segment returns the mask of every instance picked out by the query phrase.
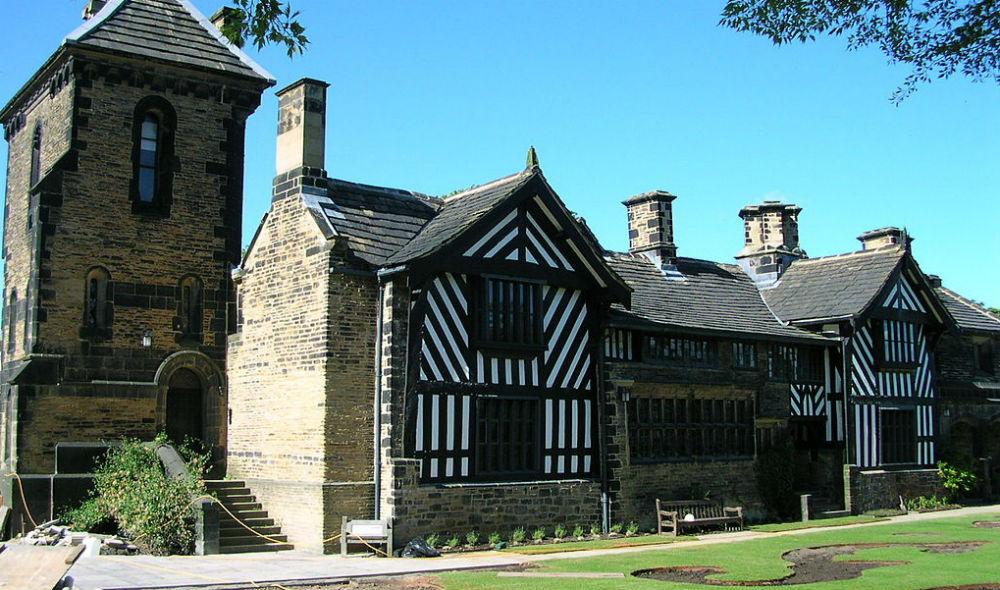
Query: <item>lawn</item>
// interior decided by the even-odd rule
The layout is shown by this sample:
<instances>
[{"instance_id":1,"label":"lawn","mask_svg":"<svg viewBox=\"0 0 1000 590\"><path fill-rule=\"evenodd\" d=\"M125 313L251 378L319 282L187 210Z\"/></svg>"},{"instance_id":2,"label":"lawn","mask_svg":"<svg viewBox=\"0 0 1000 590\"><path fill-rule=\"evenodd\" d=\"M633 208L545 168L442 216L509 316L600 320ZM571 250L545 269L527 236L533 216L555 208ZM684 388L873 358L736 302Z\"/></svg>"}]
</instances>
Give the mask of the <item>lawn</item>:
<instances>
[{"instance_id":1,"label":"lawn","mask_svg":"<svg viewBox=\"0 0 1000 590\"><path fill-rule=\"evenodd\" d=\"M852 524L875 522L887 519L871 515L860 515L856 516L850 516L799 522L776 523L750 526L750 529L757 532L781 532L785 531L842 526Z\"/></svg>"},{"instance_id":2,"label":"lawn","mask_svg":"<svg viewBox=\"0 0 1000 590\"><path fill-rule=\"evenodd\" d=\"M502 578L495 572L472 572L443 574L439 580L446 590L509 589L556 590L675 589L702 590L720 587L693 583L679 583L637 578L629 575L636 570L674 566L715 566L726 572L715 575L713 579L735 581L769 580L787 576L792 571L782 555L789 551L809 547L850 544L888 543L894 546L878 548L860 548L854 553L833 558L836 562L865 560L882 561L904 561L908 563L875 567L863 571L858 579L819 582L792 586L806 590L920 590L940 587L1000 582L1000 529L975 528L971 524L977 520L1000 520L1000 515L991 516L959 517L903 524L889 523L860 528L827 530L791 535L783 535L723 544L668 548L595 557L546 561L537 563L537 572L620 572L625 574L625 579L580 579ZM936 544L980 542L979 546L965 546L963 552L929 551L903 544ZM843 570L847 565L835 565L832 570Z\"/></svg>"},{"instance_id":3,"label":"lawn","mask_svg":"<svg viewBox=\"0 0 1000 590\"><path fill-rule=\"evenodd\" d=\"M524 545L505 549L502 551L527 555L535 555L566 552L650 545L674 543L678 541L691 540L684 537L676 537L664 535L644 535L635 537L622 537L611 539L603 539L583 541L572 541L556 543L535 545Z\"/></svg>"}]
</instances>

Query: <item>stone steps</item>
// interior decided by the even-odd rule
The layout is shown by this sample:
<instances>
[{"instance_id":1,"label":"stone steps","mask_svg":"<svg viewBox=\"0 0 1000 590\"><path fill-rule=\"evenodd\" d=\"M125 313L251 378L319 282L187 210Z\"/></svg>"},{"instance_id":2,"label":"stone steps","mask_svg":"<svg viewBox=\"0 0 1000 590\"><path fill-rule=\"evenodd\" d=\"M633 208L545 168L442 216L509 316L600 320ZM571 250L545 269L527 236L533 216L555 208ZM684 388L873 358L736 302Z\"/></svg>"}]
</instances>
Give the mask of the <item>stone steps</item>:
<instances>
[{"instance_id":1,"label":"stone steps","mask_svg":"<svg viewBox=\"0 0 1000 590\"><path fill-rule=\"evenodd\" d=\"M275 541L287 542L287 536L282 534L280 529L243 481L227 480L205 481L207 490L215 496L241 522L260 534L266 536ZM281 551L294 549L292 545L274 543L250 532L225 511L220 511L219 519L220 535L220 553L225 554Z\"/></svg>"}]
</instances>

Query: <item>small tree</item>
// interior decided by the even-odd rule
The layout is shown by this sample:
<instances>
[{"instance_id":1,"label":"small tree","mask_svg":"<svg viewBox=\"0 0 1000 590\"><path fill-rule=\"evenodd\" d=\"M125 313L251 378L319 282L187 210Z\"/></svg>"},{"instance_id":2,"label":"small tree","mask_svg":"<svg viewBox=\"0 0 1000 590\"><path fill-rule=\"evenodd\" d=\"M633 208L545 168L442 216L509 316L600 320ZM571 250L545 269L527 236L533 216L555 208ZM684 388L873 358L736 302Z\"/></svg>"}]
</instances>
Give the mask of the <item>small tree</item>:
<instances>
[{"instance_id":1,"label":"small tree","mask_svg":"<svg viewBox=\"0 0 1000 590\"><path fill-rule=\"evenodd\" d=\"M978 480L977 476L973 472L963 469L942 461L938 463L938 472L942 485L948 492L947 501L956 501L973 490Z\"/></svg>"}]
</instances>

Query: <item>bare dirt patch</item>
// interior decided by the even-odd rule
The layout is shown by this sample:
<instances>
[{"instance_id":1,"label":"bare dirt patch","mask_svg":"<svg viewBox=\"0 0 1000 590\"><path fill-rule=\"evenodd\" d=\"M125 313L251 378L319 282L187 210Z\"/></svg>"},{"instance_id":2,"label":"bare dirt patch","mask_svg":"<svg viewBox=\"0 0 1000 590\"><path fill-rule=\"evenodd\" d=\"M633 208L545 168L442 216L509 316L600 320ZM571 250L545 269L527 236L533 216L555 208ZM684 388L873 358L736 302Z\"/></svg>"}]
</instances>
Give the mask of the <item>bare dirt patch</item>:
<instances>
[{"instance_id":1,"label":"bare dirt patch","mask_svg":"<svg viewBox=\"0 0 1000 590\"><path fill-rule=\"evenodd\" d=\"M989 529L1000 528L1000 521L977 521L972 524L978 528L985 528Z\"/></svg>"},{"instance_id":2,"label":"bare dirt patch","mask_svg":"<svg viewBox=\"0 0 1000 590\"><path fill-rule=\"evenodd\" d=\"M935 553L963 553L972 551L986 543L980 542L957 542L953 543L895 543L836 545L796 549L783 554L782 558L791 564L792 573L784 577L770 580L750 581L730 581L713 579L708 576L726 573L724 569L712 566L682 566L639 570L631 574L637 577L670 582L722 586L777 586L809 584L819 582L855 579L868 569L909 563L904 561L834 561L837 557L851 555L862 549L893 547L913 547L923 551Z\"/></svg>"},{"instance_id":3,"label":"bare dirt patch","mask_svg":"<svg viewBox=\"0 0 1000 590\"><path fill-rule=\"evenodd\" d=\"M1000 584L992 583L988 583L986 584L978 584L959 586L952 586L931 588L926 590L1000 590Z\"/></svg>"}]
</instances>

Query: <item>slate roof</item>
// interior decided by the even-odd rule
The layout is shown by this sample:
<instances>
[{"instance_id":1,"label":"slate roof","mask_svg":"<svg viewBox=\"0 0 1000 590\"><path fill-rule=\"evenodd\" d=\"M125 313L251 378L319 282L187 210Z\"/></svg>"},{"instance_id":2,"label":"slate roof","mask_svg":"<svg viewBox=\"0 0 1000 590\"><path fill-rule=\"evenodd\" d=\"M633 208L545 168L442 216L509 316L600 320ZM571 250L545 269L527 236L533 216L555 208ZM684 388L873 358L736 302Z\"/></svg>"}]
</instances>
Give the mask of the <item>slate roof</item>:
<instances>
[{"instance_id":1,"label":"slate roof","mask_svg":"<svg viewBox=\"0 0 1000 590\"><path fill-rule=\"evenodd\" d=\"M935 290L940 299L953 317L961 330L1000 333L1000 318L987 311L983 306L970 300L947 288L938 286Z\"/></svg>"},{"instance_id":2,"label":"slate roof","mask_svg":"<svg viewBox=\"0 0 1000 590\"><path fill-rule=\"evenodd\" d=\"M442 200L411 191L360 184L336 179L329 179L327 192L317 191L306 195L306 203L331 237L335 235L346 237L351 250L358 256L372 265L381 266L394 254L411 241L442 207Z\"/></svg>"},{"instance_id":3,"label":"slate roof","mask_svg":"<svg viewBox=\"0 0 1000 590\"><path fill-rule=\"evenodd\" d=\"M386 263L390 265L401 264L433 253L443 248L509 196L513 195L518 189L538 174L537 168L532 168L514 174L442 199L440 212L408 243L387 259Z\"/></svg>"},{"instance_id":4,"label":"slate roof","mask_svg":"<svg viewBox=\"0 0 1000 590\"><path fill-rule=\"evenodd\" d=\"M779 322L769 310L754 283L738 266L688 258L678 258L676 267L684 279L668 278L646 257L639 255L612 253L606 259L611 268L620 275L633 290L631 310L615 304L613 312L617 324L652 323L667 327L734 334L744 334L760 338L824 341L830 340L817 334Z\"/></svg>"},{"instance_id":5,"label":"slate roof","mask_svg":"<svg viewBox=\"0 0 1000 590\"><path fill-rule=\"evenodd\" d=\"M904 249L893 247L811 259L798 260L792 263L775 285L760 292L773 312L784 321L789 322L847 317L855 315L863 311L870 305L905 255Z\"/></svg>"},{"instance_id":6,"label":"slate roof","mask_svg":"<svg viewBox=\"0 0 1000 590\"><path fill-rule=\"evenodd\" d=\"M64 45L81 47L127 54L261 80L270 84L274 82L273 76L223 37L216 27L187 0L112 0L64 40Z\"/></svg>"}]
</instances>

